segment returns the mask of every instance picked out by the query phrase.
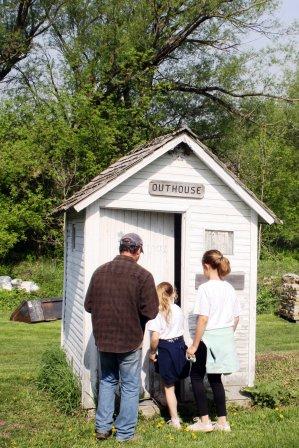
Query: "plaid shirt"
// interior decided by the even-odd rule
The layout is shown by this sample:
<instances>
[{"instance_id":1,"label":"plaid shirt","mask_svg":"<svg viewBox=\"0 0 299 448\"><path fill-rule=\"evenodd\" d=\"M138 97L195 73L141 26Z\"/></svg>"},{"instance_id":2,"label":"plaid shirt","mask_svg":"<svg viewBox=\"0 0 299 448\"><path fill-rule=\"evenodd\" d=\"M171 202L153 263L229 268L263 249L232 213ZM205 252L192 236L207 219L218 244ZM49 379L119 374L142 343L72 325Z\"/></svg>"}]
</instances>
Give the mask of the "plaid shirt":
<instances>
[{"instance_id":1,"label":"plaid shirt","mask_svg":"<svg viewBox=\"0 0 299 448\"><path fill-rule=\"evenodd\" d=\"M158 299L153 277L149 272L139 265L130 257L123 255L119 255L109 262L99 267L92 276L85 300L84 306L86 311L92 314L92 320L93 332L96 344L99 350L104 352L123 353L137 349L142 343L144 330L146 322L156 317L158 310Z\"/></svg>"}]
</instances>

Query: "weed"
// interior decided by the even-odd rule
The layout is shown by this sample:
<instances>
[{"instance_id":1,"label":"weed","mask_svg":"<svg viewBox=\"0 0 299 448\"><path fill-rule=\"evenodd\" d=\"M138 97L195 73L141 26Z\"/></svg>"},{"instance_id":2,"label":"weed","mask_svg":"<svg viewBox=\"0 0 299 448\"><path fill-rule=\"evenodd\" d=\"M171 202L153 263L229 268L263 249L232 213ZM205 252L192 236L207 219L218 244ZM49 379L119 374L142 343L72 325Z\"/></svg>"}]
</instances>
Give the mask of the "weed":
<instances>
[{"instance_id":1,"label":"weed","mask_svg":"<svg viewBox=\"0 0 299 448\"><path fill-rule=\"evenodd\" d=\"M244 388L243 391L251 397L253 404L263 407L268 407L273 409L279 406L284 405L288 405L294 402L296 398L296 393L287 389L282 388L281 385L274 383L269 383L265 384L261 383L253 387Z\"/></svg>"},{"instance_id":2,"label":"weed","mask_svg":"<svg viewBox=\"0 0 299 448\"><path fill-rule=\"evenodd\" d=\"M79 409L80 403L80 389L79 382L71 370L71 369L67 362L65 354L60 348L52 348L44 353L42 357L42 363L40 371L38 375L37 384L40 389L47 391L50 393L61 411L68 415L74 414Z\"/></svg>"}]
</instances>

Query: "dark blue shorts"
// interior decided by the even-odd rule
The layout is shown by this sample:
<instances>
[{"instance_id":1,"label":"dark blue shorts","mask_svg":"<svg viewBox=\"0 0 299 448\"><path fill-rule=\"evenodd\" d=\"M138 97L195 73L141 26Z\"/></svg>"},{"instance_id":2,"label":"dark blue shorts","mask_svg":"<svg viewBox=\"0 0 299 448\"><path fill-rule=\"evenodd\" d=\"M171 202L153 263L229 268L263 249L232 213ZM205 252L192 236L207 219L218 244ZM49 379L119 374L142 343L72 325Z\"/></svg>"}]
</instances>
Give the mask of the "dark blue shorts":
<instances>
[{"instance_id":1,"label":"dark blue shorts","mask_svg":"<svg viewBox=\"0 0 299 448\"><path fill-rule=\"evenodd\" d=\"M187 347L182 336L171 340L166 340L160 339L158 347L157 368L158 373L160 374L165 384L169 386L174 385L176 382L189 376L190 364L186 359L186 353Z\"/></svg>"}]
</instances>

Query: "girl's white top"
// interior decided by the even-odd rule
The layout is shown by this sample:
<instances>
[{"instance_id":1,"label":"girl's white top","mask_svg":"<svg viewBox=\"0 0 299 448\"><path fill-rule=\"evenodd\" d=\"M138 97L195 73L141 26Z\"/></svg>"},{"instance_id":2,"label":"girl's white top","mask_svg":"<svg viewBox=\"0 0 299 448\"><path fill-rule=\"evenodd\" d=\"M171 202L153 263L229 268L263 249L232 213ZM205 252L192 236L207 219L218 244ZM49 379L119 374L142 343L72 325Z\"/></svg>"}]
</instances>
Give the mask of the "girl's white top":
<instances>
[{"instance_id":1,"label":"girl's white top","mask_svg":"<svg viewBox=\"0 0 299 448\"><path fill-rule=\"evenodd\" d=\"M155 319L151 320L147 323L147 329L151 331L159 332L159 339L170 339L182 336L184 333L184 316L182 311L180 307L175 304L171 304L170 308L171 312L169 318L169 322L168 324L163 314L164 313L159 312Z\"/></svg>"},{"instance_id":2,"label":"girl's white top","mask_svg":"<svg viewBox=\"0 0 299 448\"><path fill-rule=\"evenodd\" d=\"M232 285L226 281L220 280L209 280L209 281L199 286L195 303L193 314L198 315L203 315L209 317L206 330L228 327L233 326L234 322L234 317L238 317L240 314L240 305L236 295L236 293Z\"/></svg>"}]
</instances>

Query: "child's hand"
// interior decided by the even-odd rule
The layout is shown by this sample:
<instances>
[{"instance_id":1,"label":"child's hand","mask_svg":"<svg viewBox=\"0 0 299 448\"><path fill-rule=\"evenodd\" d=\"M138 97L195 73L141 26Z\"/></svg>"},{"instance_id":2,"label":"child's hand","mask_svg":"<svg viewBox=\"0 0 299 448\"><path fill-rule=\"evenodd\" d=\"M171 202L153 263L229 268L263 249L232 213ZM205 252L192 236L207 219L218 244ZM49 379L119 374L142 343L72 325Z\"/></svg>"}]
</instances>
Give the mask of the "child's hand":
<instances>
[{"instance_id":1,"label":"child's hand","mask_svg":"<svg viewBox=\"0 0 299 448\"><path fill-rule=\"evenodd\" d=\"M150 353L149 356L149 360L154 363L157 362L157 357L156 353L152 354L154 353Z\"/></svg>"},{"instance_id":2,"label":"child's hand","mask_svg":"<svg viewBox=\"0 0 299 448\"><path fill-rule=\"evenodd\" d=\"M197 349L192 344L187 350L187 355L192 356L194 355Z\"/></svg>"}]
</instances>

